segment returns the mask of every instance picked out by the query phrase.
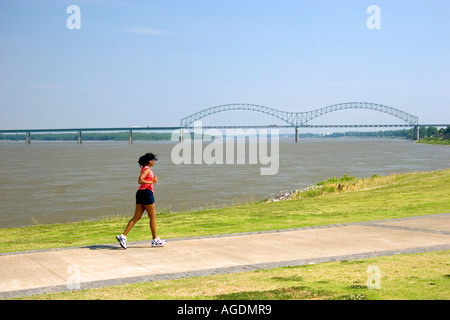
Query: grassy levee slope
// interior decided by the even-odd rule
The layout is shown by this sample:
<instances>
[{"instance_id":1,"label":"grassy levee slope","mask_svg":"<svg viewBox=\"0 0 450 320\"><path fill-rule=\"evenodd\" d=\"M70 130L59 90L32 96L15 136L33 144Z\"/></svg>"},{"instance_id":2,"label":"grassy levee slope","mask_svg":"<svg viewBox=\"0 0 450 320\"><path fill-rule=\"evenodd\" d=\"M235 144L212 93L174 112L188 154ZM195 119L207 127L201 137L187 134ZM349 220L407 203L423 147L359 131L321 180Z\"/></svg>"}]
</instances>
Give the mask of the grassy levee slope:
<instances>
[{"instance_id":1,"label":"grassy levee slope","mask_svg":"<svg viewBox=\"0 0 450 320\"><path fill-rule=\"evenodd\" d=\"M408 217L450 212L450 202L448 188L450 184L450 169L437 171L387 175L367 178L357 178L345 176L341 178L332 178L321 182L311 189L294 193L291 200L267 203L264 201L221 208L187 212L162 212L157 215L158 234L165 239L195 236L291 228ZM115 243L115 235L122 232L130 217L115 216L96 221L85 221L73 223L31 226L27 227L0 229L0 252L7 252L110 243ZM148 218L142 218L128 236L128 241L150 240ZM130 214L134 211L130 206Z\"/></svg>"}]
</instances>

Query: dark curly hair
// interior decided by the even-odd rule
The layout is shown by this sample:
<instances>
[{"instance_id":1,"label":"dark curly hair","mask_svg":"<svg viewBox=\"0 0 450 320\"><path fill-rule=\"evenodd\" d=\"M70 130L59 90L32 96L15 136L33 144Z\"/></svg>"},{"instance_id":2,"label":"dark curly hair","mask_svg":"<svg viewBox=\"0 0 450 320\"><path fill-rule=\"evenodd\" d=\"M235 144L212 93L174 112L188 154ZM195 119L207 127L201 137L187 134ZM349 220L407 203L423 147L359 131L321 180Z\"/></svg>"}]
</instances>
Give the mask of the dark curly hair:
<instances>
[{"instance_id":1,"label":"dark curly hair","mask_svg":"<svg viewBox=\"0 0 450 320\"><path fill-rule=\"evenodd\" d=\"M138 162L141 167L143 167L147 165L149 161L154 160L158 160L156 156L152 153L146 153L139 158Z\"/></svg>"}]
</instances>

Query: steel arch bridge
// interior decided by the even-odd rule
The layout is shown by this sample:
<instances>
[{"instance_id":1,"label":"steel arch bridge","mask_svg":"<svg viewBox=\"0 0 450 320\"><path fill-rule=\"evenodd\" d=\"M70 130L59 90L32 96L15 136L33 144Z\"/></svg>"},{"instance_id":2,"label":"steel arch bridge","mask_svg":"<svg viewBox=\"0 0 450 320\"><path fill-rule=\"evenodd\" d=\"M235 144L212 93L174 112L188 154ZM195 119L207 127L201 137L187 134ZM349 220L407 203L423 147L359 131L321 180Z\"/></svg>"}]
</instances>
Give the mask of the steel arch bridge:
<instances>
[{"instance_id":1,"label":"steel arch bridge","mask_svg":"<svg viewBox=\"0 0 450 320\"><path fill-rule=\"evenodd\" d=\"M202 110L180 120L180 127L187 127L196 121L211 115L222 112L237 110L246 110L256 112L264 113L285 121L288 125L296 128L306 126L309 121L328 113L348 109L361 109L372 110L385 113L397 118L412 126L418 126L418 117L395 108L379 104L364 102L348 102L328 106L315 110L304 112L287 112L259 105L251 104L228 104L213 107Z\"/></svg>"}]
</instances>

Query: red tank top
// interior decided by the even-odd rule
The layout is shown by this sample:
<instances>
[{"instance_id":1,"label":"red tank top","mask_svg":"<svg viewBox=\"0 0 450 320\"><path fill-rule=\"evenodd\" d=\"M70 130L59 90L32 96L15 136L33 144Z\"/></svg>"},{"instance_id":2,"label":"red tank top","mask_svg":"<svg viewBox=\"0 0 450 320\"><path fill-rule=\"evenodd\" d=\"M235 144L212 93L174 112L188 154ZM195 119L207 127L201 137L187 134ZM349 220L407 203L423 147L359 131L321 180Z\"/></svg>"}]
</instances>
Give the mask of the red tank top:
<instances>
[{"instance_id":1,"label":"red tank top","mask_svg":"<svg viewBox=\"0 0 450 320\"><path fill-rule=\"evenodd\" d=\"M153 180L154 179L154 175L150 168L147 166L145 166L141 168L141 173L146 169L150 169L150 171L148 175L144 179L145 181L149 181L149 182ZM138 190L148 189L154 192L153 185L154 184L141 184Z\"/></svg>"}]
</instances>

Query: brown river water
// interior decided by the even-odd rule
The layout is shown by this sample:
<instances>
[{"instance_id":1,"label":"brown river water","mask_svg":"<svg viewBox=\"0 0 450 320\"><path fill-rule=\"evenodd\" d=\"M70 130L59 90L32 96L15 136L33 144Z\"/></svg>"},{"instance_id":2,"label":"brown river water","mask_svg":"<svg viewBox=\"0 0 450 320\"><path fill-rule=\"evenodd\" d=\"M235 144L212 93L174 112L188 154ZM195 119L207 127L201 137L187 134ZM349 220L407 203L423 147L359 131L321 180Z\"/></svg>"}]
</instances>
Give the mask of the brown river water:
<instances>
[{"instance_id":1,"label":"brown river water","mask_svg":"<svg viewBox=\"0 0 450 320\"><path fill-rule=\"evenodd\" d=\"M139 169L137 161L142 154L149 152L157 153L159 160L152 169L159 181L155 188L156 207L158 211L176 211L225 206L264 199L279 194L312 185L326 178L342 176L347 173L351 176L366 177L396 173L445 169L450 167L450 147L426 145L404 140L370 139L303 139L297 144L291 139L281 138L279 142L279 161L277 174L271 175L260 175L261 164L236 164L174 164L171 158L171 152L177 143L168 141L148 142L136 141L132 144L125 142L84 142L80 145L72 142L47 142L33 141L29 146L22 142L0 142L0 228L98 219L107 216L124 215L133 216Z\"/></svg>"}]
</instances>

